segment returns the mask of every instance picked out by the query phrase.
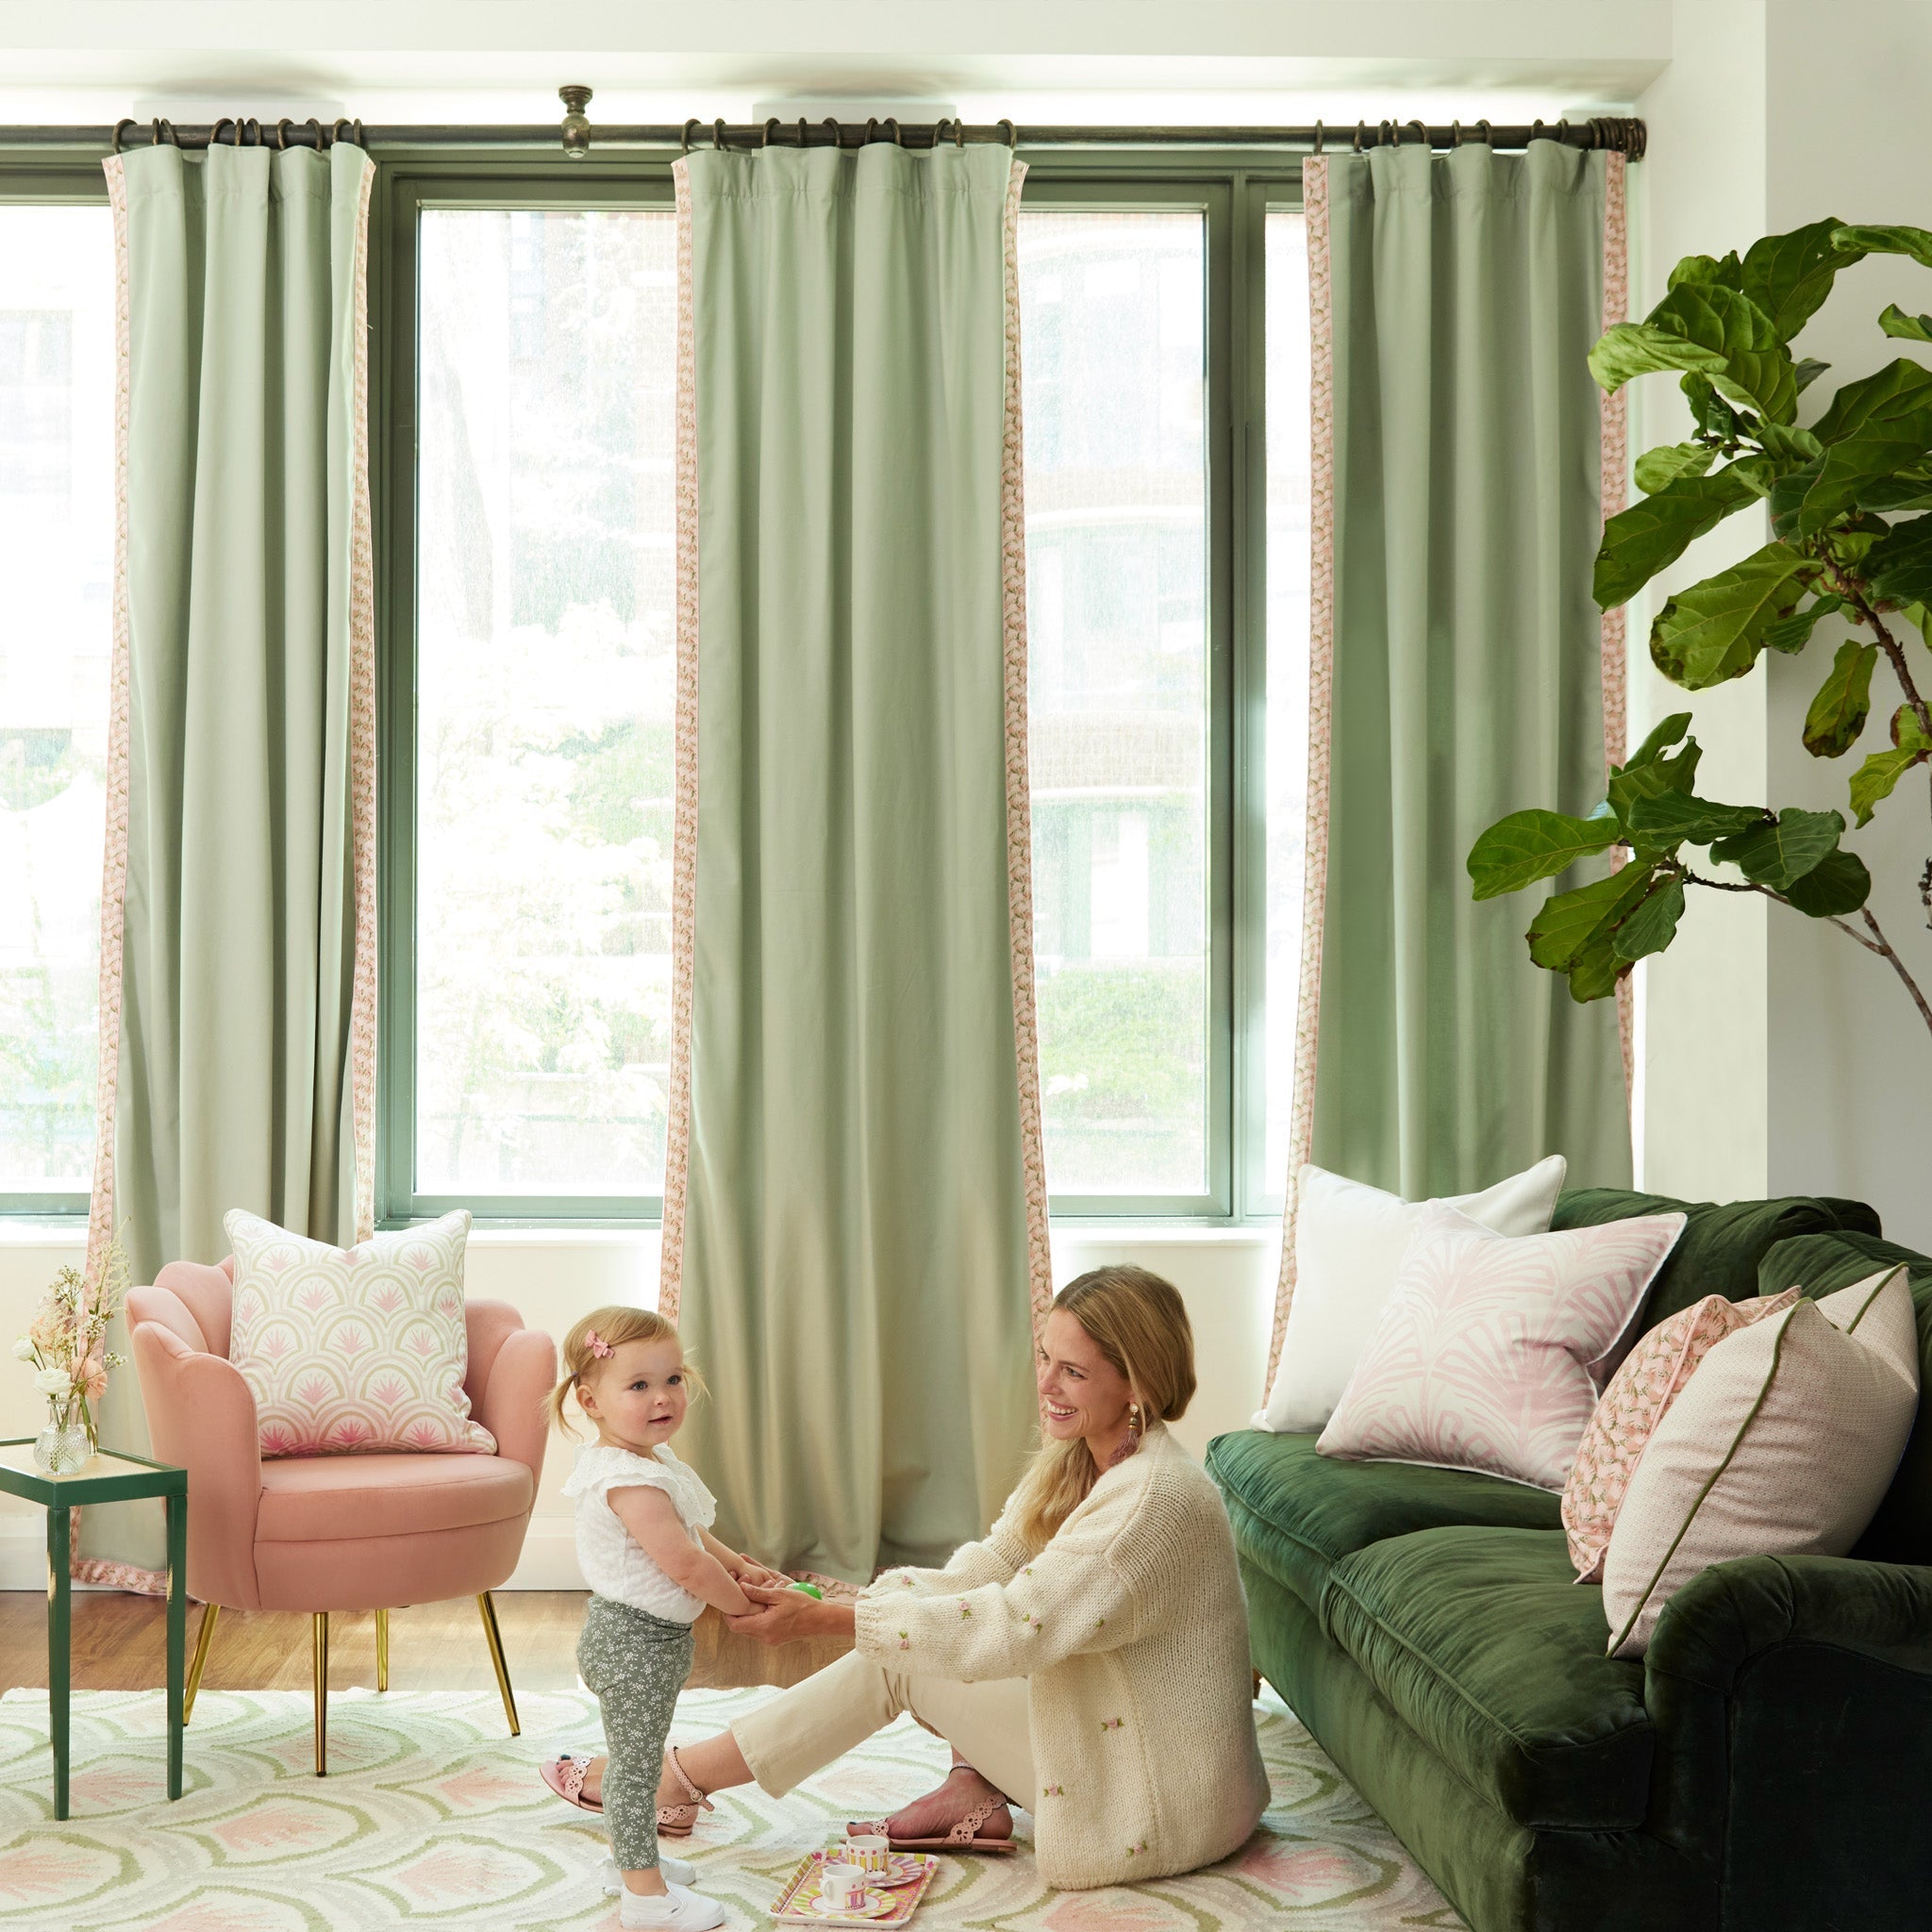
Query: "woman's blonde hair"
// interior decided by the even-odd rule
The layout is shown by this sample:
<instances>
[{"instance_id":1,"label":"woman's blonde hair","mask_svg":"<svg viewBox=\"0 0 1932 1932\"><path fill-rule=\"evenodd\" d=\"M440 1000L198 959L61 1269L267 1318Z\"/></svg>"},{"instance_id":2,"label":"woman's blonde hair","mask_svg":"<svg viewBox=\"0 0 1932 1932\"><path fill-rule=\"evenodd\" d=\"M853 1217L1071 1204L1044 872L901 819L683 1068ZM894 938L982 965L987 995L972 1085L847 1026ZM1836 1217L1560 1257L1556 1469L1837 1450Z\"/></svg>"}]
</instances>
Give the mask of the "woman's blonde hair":
<instances>
[{"instance_id":1,"label":"woman's blonde hair","mask_svg":"<svg viewBox=\"0 0 1932 1932\"><path fill-rule=\"evenodd\" d=\"M1058 1294L1050 1309L1072 1314L1108 1360L1126 1379L1146 1422L1169 1422L1183 1416L1196 1390L1191 1327L1179 1291L1163 1277L1131 1264L1109 1264L1082 1274ZM1084 1440L1044 1441L1013 1494L1017 1528L1032 1548L1042 1548L1091 1491L1100 1474Z\"/></svg>"},{"instance_id":2,"label":"woman's blonde hair","mask_svg":"<svg viewBox=\"0 0 1932 1932\"><path fill-rule=\"evenodd\" d=\"M683 1347L675 1325L653 1309L611 1306L595 1310L573 1325L562 1343L562 1358L565 1374L545 1401L544 1409L553 1426L575 1436L577 1432L565 1412L565 1401L594 1371L602 1357L592 1346L593 1340L608 1350L632 1341L670 1341ZM687 1357L681 1371L692 1399L702 1398L707 1389L702 1377Z\"/></svg>"}]
</instances>

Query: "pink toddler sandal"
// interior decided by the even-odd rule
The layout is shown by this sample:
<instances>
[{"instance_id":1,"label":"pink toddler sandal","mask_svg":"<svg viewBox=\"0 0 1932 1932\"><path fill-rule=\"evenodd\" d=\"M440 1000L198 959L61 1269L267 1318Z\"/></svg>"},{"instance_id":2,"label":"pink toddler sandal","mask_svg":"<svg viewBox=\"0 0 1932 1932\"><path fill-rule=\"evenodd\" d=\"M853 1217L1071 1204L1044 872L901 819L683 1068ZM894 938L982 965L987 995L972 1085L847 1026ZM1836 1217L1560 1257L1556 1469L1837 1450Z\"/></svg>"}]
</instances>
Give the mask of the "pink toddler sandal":
<instances>
[{"instance_id":1,"label":"pink toddler sandal","mask_svg":"<svg viewBox=\"0 0 1932 1932\"><path fill-rule=\"evenodd\" d=\"M686 1837L691 1835L699 1810L711 1811L715 1809L708 1798L690 1778L684 1771L675 1747L666 1746L665 1762L676 1780L689 1795L689 1802L658 1806L657 1824L659 1837Z\"/></svg>"},{"instance_id":2,"label":"pink toddler sandal","mask_svg":"<svg viewBox=\"0 0 1932 1932\"><path fill-rule=\"evenodd\" d=\"M558 1795L575 1807L600 1816L603 1808L599 1801L586 1798L582 1795L583 1786L593 1758L588 1755L565 1754L541 1767L541 1774L545 1784Z\"/></svg>"}]
</instances>

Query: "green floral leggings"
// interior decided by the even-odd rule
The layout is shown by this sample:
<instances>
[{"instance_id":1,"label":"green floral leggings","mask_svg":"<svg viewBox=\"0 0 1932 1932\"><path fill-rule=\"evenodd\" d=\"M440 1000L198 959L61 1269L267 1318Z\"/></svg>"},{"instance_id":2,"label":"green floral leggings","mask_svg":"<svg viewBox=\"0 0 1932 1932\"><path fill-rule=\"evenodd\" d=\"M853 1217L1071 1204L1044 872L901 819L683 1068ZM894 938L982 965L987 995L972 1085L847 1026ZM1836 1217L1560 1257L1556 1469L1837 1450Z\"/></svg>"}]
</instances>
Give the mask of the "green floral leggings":
<instances>
[{"instance_id":1,"label":"green floral leggings","mask_svg":"<svg viewBox=\"0 0 1932 1932\"><path fill-rule=\"evenodd\" d=\"M608 1757L602 1783L603 1809L617 1864L624 1871L655 1869L658 1863L656 1808L661 1759L678 1695L691 1671L693 1654L692 1627L592 1594L577 1648L577 1661L584 1682L600 1701Z\"/></svg>"}]
</instances>

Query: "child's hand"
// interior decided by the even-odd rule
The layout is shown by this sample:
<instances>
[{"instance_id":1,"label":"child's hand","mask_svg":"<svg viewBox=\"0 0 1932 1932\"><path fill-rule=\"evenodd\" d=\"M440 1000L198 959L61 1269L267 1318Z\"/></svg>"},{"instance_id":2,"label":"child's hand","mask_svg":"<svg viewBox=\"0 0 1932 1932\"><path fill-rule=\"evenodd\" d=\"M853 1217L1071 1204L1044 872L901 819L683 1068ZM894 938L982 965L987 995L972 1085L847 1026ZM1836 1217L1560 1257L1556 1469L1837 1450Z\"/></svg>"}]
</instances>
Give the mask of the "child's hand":
<instances>
[{"instance_id":1,"label":"child's hand","mask_svg":"<svg viewBox=\"0 0 1932 1932\"><path fill-rule=\"evenodd\" d=\"M791 1580L781 1574L747 1557L741 1555L725 1566L741 1585L749 1584L766 1588L781 1589Z\"/></svg>"}]
</instances>

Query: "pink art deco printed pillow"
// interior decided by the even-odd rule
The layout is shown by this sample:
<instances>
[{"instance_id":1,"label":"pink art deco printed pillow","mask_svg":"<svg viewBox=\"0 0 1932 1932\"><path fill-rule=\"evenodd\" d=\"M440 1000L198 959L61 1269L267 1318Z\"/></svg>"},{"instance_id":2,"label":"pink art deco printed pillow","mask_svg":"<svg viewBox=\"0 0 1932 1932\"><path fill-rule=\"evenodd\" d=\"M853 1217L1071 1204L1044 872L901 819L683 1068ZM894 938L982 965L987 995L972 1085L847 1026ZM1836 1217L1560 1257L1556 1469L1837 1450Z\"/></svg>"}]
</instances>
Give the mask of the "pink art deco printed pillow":
<instances>
[{"instance_id":1,"label":"pink art deco printed pillow","mask_svg":"<svg viewBox=\"0 0 1932 1932\"><path fill-rule=\"evenodd\" d=\"M1714 1293L1662 1322L1636 1342L1593 1411L1564 1490L1561 1513L1579 1583L1601 1582L1604 1558L1629 1481L1657 1426L1710 1349L1726 1336L1791 1306L1802 1292L1794 1288L1777 1295L1737 1304Z\"/></svg>"},{"instance_id":2,"label":"pink art deco printed pillow","mask_svg":"<svg viewBox=\"0 0 1932 1932\"><path fill-rule=\"evenodd\" d=\"M1602 1389L1618 1367L1647 1291L1686 1224L1683 1214L1666 1214L1516 1239L1497 1235L1452 1208L1436 1204L1420 1222L1386 1306L1317 1450L1345 1459L1391 1460L1471 1470L1560 1491Z\"/></svg>"},{"instance_id":3,"label":"pink art deco printed pillow","mask_svg":"<svg viewBox=\"0 0 1932 1932\"><path fill-rule=\"evenodd\" d=\"M247 1382L257 1402L261 1454L266 1457L363 1452L496 1452L495 1440L471 1417L464 1381L468 1361L462 1272L471 1215L458 1209L424 1225L377 1235L347 1251L295 1235L242 1210L231 1210L224 1222L236 1261L230 1359Z\"/></svg>"}]
</instances>

